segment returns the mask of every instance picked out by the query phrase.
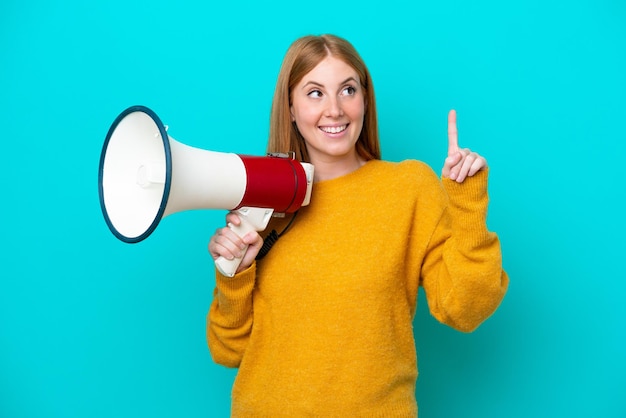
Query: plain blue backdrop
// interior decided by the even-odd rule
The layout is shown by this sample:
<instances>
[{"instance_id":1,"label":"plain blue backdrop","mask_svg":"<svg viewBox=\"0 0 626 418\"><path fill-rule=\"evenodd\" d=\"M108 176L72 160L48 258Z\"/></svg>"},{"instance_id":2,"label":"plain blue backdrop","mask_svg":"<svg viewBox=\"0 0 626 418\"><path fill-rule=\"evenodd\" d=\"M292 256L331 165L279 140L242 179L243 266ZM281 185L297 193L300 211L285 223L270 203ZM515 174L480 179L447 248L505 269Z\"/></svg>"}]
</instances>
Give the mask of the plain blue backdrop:
<instances>
[{"instance_id":1,"label":"plain blue backdrop","mask_svg":"<svg viewBox=\"0 0 626 418\"><path fill-rule=\"evenodd\" d=\"M235 372L212 363L205 341L205 319L214 285L213 265L205 247L214 229L223 224L224 211L191 211L168 216L149 239L131 246L114 238L103 221L97 194L97 169L102 145L111 121L128 105L149 105L169 127L171 136L188 145L219 151L264 154L271 98L282 56L296 36L333 32L352 41L370 67L377 93L383 158L394 161L410 158L426 161L439 172L447 147L446 114L451 107L458 110L460 143L485 155L491 165L489 227L502 237L504 264L512 279L509 292L497 313L471 335L456 332L432 320L421 295L415 325L420 371L417 392L421 417L626 417L626 353L624 247L624 179L626 92L626 6L622 0L551 1L547 0L412 2L329 2L75 1L6 1L0 5L0 167L2 174L0 194L0 416L10 418L55 417L227 417Z\"/></svg>"}]
</instances>

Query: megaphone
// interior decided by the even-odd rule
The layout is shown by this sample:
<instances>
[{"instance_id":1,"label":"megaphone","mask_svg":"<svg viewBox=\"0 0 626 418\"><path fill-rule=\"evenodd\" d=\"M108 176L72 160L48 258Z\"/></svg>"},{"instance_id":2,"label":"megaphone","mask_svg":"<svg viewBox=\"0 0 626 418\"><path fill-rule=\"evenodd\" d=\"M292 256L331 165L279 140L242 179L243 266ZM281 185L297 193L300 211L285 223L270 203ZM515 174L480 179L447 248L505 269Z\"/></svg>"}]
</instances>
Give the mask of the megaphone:
<instances>
[{"instance_id":1,"label":"megaphone","mask_svg":"<svg viewBox=\"0 0 626 418\"><path fill-rule=\"evenodd\" d=\"M310 202L314 170L311 164L299 162L288 154L253 156L217 152L195 148L176 141L167 134L167 128L152 110L144 106L132 106L120 113L110 127L101 152L98 181L100 204L107 225L115 237L126 243L137 243L148 237L156 228L163 217L178 212L196 209L223 209L237 212L241 220L240 226L228 225L241 237L251 230L263 231L273 215L293 213ZM215 263L222 274L232 277L241 261L241 257L230 261L220 256Z\"/></svg>"}]
</instances>

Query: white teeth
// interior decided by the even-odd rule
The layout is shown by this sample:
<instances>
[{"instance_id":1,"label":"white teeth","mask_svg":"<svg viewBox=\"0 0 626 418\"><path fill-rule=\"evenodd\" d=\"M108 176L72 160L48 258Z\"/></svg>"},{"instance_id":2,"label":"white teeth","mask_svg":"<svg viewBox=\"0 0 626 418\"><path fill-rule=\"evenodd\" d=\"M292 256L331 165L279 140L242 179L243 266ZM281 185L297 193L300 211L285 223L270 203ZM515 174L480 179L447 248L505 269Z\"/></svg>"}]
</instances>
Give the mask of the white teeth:
<instances>
[{"instance_id":1,"label":"white teeth","mask_svg":"<svg viewBox=\"0 0 626 418\"><path fill-rule=\"evenodd\" d=\"M347 127L347 125L342 125L344 126L330 127L320 127L321 130L327 133L335 134L344 131Z\"/></svg>"}]
</instances>

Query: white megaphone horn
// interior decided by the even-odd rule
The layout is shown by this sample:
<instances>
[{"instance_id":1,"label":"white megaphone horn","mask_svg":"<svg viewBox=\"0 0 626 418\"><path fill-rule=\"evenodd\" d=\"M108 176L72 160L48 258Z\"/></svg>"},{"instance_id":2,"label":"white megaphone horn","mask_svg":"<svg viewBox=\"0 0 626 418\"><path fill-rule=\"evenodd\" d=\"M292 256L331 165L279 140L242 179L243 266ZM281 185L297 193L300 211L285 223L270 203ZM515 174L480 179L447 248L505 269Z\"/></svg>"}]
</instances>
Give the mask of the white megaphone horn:
<instances>
[{"instance_id":1,"label":"white megaphone horn","mask_svg":"<svg viewBox=\"0 0 626 418\"><path fill-rule=\"evenodd\" d=\"M101 208L108 227L117 238L126 243L137 243L148 237L155 229L162 218L176 212L195 209L223 209L237 211L242 225L230 227L241 237L251 230L263 231L273 214L293 213L310 202L314 169L311 164L298 162L288 155L259 157L217 152L190 147L169 137L165 126L153 111L143 106L132 106L122 112L110 127L101 152L98 183ZM242 259L228 260L220 256L215 263L222 274L233 277Z\"/></svg>"}]
</instances>

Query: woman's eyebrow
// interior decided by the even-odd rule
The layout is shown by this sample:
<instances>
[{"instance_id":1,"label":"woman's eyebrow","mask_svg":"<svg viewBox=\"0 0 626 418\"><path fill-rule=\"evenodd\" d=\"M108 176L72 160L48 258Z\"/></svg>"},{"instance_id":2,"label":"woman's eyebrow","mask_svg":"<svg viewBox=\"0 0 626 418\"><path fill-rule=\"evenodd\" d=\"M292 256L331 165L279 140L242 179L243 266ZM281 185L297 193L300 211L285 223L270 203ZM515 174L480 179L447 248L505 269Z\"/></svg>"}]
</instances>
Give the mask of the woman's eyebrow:
<instances>
[{"instance_id":1,"label":"woman's eyebrow","mask_svg":"<svg viewBox=\"0 0 626 418\"><path fill-rule=\"evenodd\" d=\"M313 80L311 80L304 84L303 87L304 88L310 85L316 85L314 86L324 87L324 85L323 84ZM357 82L357 80L353 77L351 76L338 84L343 85L351 81Z\"/></svg>"}]
</instances>

